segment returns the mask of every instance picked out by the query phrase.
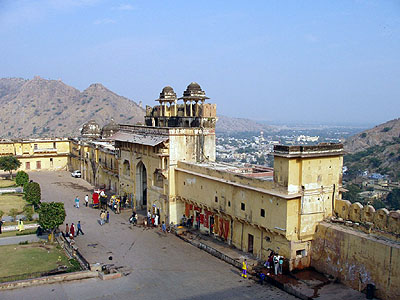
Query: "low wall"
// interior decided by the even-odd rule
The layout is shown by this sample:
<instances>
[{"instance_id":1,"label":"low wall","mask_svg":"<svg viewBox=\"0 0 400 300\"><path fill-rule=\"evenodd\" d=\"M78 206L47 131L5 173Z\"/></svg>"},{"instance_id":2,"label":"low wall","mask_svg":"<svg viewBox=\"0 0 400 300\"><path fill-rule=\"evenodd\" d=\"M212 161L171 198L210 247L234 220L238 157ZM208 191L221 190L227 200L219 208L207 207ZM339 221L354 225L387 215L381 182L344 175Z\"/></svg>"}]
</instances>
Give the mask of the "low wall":
<instances>
[{"instance_id":1,"label":"low wall","mask_svg":"<svg viewBox=\"0 0 400 300\"><path fill-rule=\"evenodd\" d=\"M366 223L370 224L373 228L390 233L397 235L400 235L400 211L388 211L387 209L383 208L376 210L373 206L369 205L364 206L358 202L352 204L349 200L336 200L335 205L335 212L340 218L354 222L362 223Z\"/></svg>"},{"instance_id":2,"label":"low wall","mask_svg":"<svg viewBox=\"0 0 400 300\"><path fill-rule=\"evenodd\" d=\"M400 243L386 239L378 239L374 236L341 225L322 222L317 227L311 249L311 266L322 273L329 274L337 278L343 283L357 290L364 290L367 284L374 284L376 287L376 296L383 299L400 299Z\"/></svg>"}]
</instances>

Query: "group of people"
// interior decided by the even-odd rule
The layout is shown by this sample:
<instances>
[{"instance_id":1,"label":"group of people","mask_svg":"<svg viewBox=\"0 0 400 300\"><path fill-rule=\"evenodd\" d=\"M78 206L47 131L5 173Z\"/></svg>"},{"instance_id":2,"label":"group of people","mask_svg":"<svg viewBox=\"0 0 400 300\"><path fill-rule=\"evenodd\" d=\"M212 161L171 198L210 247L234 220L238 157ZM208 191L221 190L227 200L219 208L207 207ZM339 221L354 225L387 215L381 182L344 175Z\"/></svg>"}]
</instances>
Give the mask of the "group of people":
<instances>
[{"instance_id":1,"label":"group of people","mask_svg":"<svg viewBox=\"0 0 400 300\"><path fill-rule=\"evenodd\" d=\"M70 227L68 223L67 222L64 234L64 237L67 237L71 239L72 240L77 236L80 234L84 235L80 221L79 220L76 226L75 227L74 223L71 223Z\"/></svg>"},{"instance_id":2,"label":"group of people","mask_svg":"<svg viewBox=\"0 0 400 300\"><path fill-rule=\"evenodd\" d=\"M101 210L100 215L100 224L101 226L105 224L105 223L109 223L109 221L110 215L108 210Z\"/></svg>"},{"instance_id":3,"label":"group of people","mask_svg":"<svg viewBox=\"0 0 400 300\"><path fill-rule=\"evenodd\" d=\"M194 219L192 215L190 218L185 217L187 216L185 215L183 215L181 219L181 225L185 227L189 227L189 228L193 226L193 223Z\"/></svg>"},{"instance_id":4,"label":"group of people","mask_svg":"<svg viewBox=\"0 0 400 300\"><path fill-rule=\"evenodd\" d=\"M80 200L78 196L77 195L74 201L74 207L79 208L80 204ZM84 199L85 203L85 206L88 207L89 201L89 196L87 195L86 194Z\"/></svg>"},{"instance_id":5,"label":"group of people","mask_svg":"<svg viewBox=\"0 0 400 300\"><path fill-rule=\"evenodd\" d=\"M272 251L271 252L267 260L264 265L266 267L269 269L273 269L275 275L281 275L282 273L283 267L284 257Z\"/></svg>"},{"instance_id":6,"label":"group of people","mask_svg":"<svg viewBox=\"0 0 400 300\"><path fill-rule=\"evenodd\" d=\"M160 217L159 212L157 212L152 214L149 209L147 213L147 226L154 227L158 227L159 225Z\"/></svg>"}]
</instances>

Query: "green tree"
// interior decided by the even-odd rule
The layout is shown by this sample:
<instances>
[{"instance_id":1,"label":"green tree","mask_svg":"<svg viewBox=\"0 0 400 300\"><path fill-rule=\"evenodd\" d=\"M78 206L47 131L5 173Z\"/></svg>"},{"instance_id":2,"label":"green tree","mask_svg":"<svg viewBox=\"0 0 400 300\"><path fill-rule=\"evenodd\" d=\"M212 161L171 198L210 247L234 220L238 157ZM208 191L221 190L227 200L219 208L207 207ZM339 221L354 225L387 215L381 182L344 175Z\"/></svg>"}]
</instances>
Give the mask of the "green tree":
<instances>
[{"instance_id":1,"label":"green tree","mask_svg":"<svg viewBox=\"0 0 400 300\"><path fill-rule=\"evenodd\" d=\"M28 219L26 220L32 221L33 211L33 207L30 205L26 205L23 210L23 212L25 216Z\"/></svg>"},{"instance_id":2,"label":"green tree","mask_svg":"<svg viewBox=\"0 0 400 300\"><path fill-rule=\"evenodd\" d=\"M17 170L21 165L21 163L16 157L12 156L2 156L4 157L0 157L0 170L3 170L10 173L10 178L12 181L12 172L13 170Z\"/></svg>"},{"instance_id":3,"label":"green tree","mask_svg":"<svg viewBox=\"0 0 400 300\"><path fill-rule=\"evenodd\" d=\"M24 186L25 183L29 182L29 176L26 172L22 171L18 171L16 175L16 184L19 186Z\"/></svg>"},{"instance_id":4,"label":"green tree","mask_svg":"<svg viewBox=\"0 0 400 300\"><path fill-rule=\"evenodd\" d=\"M39 212L39 224L43 229L50 230L52 234L51 238L53 242L54 231L64 222L66 215L63 203L59 202L53 202L47 203L45 202L41 204Z\"/></svg>"},{"instance_id":5,"label":"green tree","mask_svg":"<svg viewBox=\"0 0 400 300\"><path fill-rule=\"evenodd\" d=\"M33 205L36 210L39 207L41 199L41 191L40 186L38 183L34 182L28 182L24 184L24 198L29 204Z\"/></svg>"},{"instance_id":6,"label":"green tree","mask_svg":"<svg viewBox=\"0 0 400 300\"><path fill-rule=\"evenodd\" d=\"M343 194L343 199L349 200L352 203L360 201L359 195L358 194L363 191L361 189L359 186L355 184L350 184L345 187L348 191Z\"/></svg>"},{"instance_id":7,"label":"green tree","mask_svg":"<svg viewBox=\"0 0 400 300\"><path fill-rule=\"evenodd\" d=\"M386 200L389 205L391 208L396 210L400 209L400 189L393 189L387 196Z\"/></svg>"}]
</instances>

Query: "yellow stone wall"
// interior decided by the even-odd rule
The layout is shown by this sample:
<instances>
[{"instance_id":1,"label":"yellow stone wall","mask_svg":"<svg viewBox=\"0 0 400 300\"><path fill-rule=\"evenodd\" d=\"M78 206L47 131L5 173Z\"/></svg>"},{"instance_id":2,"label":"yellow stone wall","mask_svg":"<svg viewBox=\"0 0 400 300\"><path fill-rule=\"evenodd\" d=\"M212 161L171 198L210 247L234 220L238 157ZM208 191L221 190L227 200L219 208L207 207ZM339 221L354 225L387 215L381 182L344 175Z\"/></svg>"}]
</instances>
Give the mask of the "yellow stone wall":
<instances>
[{"instance_id":1,"label":"yellow stone wall","mask_svg":"<svg viewBox=\"0 0 400 300\"><path fill-rule=\"evenodd\" d=\"M65 139L60 139L42 140L39 139L35 140L31 140L15 142L0 142L0 155L14 155L22 162L21 166L18 170L30 171L43 170L58 170L67 169L68 159L70 150L69 141Z\"/></svg>"},{"instance_id":2,"label":"yellow stone wall","mask_svg":"<svg viewBox=\"0 0 400 300\"><path fill-rule=\"evenodd\" d=\"M374 284L376 287L376 296L380 299L400 299L400 244L386 240L377 238L368 234L339 225L322 222L316 227L318 228L312 246L311 265L319 271L327 274L331 274L345 284L357 290L364 290L367 284Z\"/></svg>"}]
</instances>

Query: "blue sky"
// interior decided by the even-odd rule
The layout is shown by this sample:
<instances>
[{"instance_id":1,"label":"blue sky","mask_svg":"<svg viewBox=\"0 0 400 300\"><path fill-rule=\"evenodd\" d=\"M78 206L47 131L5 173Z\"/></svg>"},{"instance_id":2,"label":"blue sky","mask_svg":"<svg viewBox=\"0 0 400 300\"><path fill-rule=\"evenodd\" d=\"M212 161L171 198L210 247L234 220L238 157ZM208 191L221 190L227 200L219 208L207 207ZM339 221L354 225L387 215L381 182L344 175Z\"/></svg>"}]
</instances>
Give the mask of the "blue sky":
<instances>
[{"instance_id":1,"label":"blue sky","mask_svg":"<svg viewBox=\"0 0 400 300\"><path fill-rule=\"evenodd\" d=\"M81 90L96 82L100 82L113 91L134 100L153 105L164 85L171 85L179 96L191 81L197 81L217 106L218 114L277 122L378 124L400 116L400 1L350 1L156 1L46 0L14 1L0 0L0 77L16 77L31 78L36 75L50 79L59 79Z\"/></svg>"}]
</instances>

